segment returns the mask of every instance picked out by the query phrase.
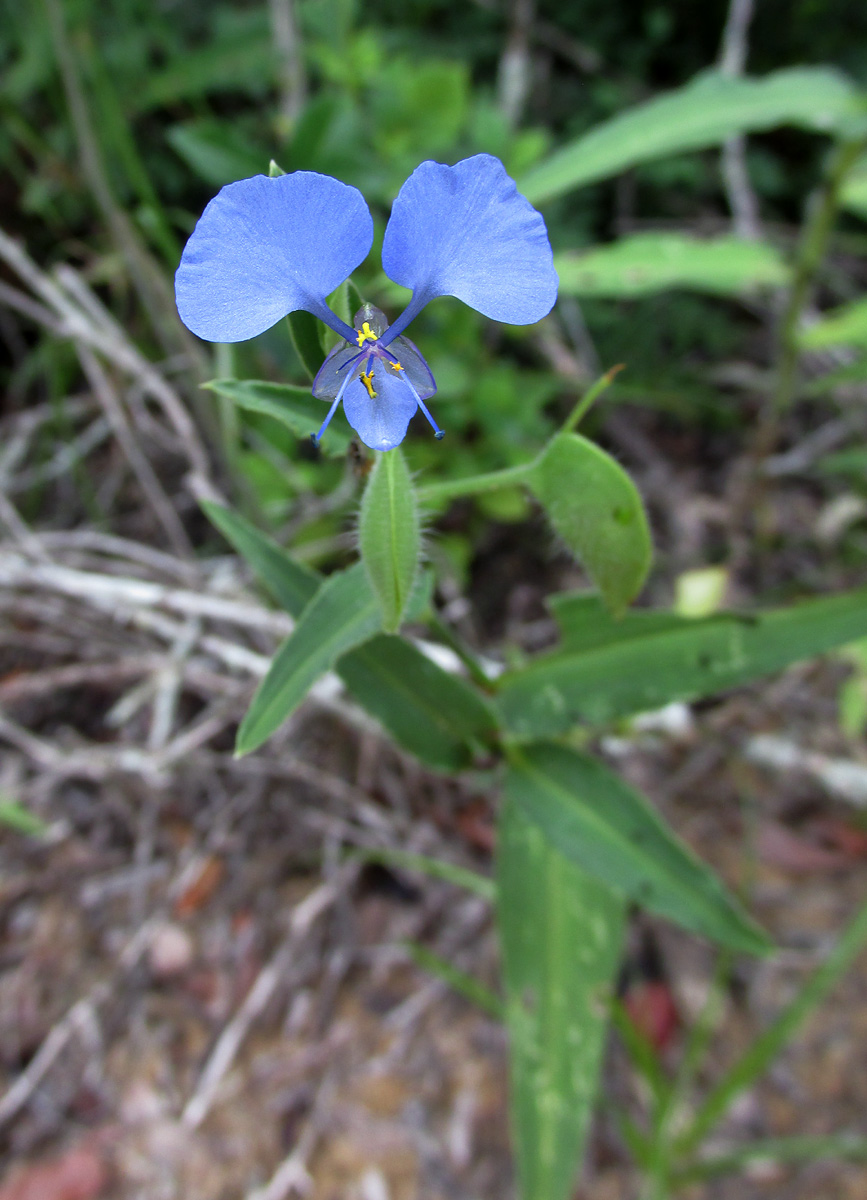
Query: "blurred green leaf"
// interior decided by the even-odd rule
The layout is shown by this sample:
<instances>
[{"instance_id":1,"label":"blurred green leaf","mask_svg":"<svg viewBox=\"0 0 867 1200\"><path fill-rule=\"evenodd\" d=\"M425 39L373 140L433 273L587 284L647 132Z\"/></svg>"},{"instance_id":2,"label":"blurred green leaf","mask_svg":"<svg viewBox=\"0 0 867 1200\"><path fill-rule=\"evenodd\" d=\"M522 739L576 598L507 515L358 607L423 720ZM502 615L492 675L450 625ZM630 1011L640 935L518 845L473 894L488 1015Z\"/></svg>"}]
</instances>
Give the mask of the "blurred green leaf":
<instances>
[{"instance_id":1,"label":"blurred green leaf","mask_svg":"<svg viewBox=\"0 0 867 1200\"><path fill-rule=\"evenodd\" d=\"M410 871L414 871L449 883L472 892L487 901L494 902L496 895L496 888L493 880L479 873L446 861L389 847L362 847L352 851L353 855L366 861L381 863Z\"/></svg>"},{"instance_id":2,"label":"blurred green leaf","mask_svg":"<svg viewBox=\"0 0 867 1200\"><path fill-rule=\"evenodd\" d=\"M17 833L29 836L38 837L44 836L48 830L47 824L29 812L23 805L16 801L0 798L0 825L12 830Z\"/></svg>"},{"instance_id":3,"label":"blurred green leaf","mask_svg":"<svg viewBox=\"0 0 867 1200\"><path fill-rule=\"evenodd\" d=\"M230 399L242 409L273 418L289 429L300 439L307 440L317 431L327 412L327 406L312 396L308 387L251 380L219 379L208 382L204 387ZM323 454L333 457L343 457L355 435L340 410L335 415L319 448Z\"/></svg>"},{"instance_id":4,"label":"blurred green leaf","mask_svg":"<svg viewBox=\"0 0 867 1200\"><path fill-rule=\"evenodd\" d=\"M253 144L248 134L230 122L209 118L175 124L167 129L165 136L171 147L200 178L215 187L221 187L229 182L267 172L270 155L264 144L260 148Z\"/></svg>"},{"instance_id":5,"label":"blurred green leaf","mask_svg":"<svg viewBox=\"0 0 867 1200\"><path fill-rule=\"evenodd\" d=\"M236 755L243 755L255 749L271 736L302 701L311 687L345 652L370 638L380 626L381 619L378 602L370 587L363 565L359 563L345 571L330 576L320 587L300 616L296 628L277 653L267 674L259 686L238 732L236 744Z\"/></svg>"},{"instance_id":6,"label":"blurred green leaf","mask_svg":"<svg viewBox=\"0 0 867 1200\"><path fill-rule=\"evenodd\" d=\"M249 564L279 604L294 617L300 615L323 582L321 576L291 558L289 554L238 514L213 502L201 501L200 505L210 520L237 551Z\"/></svg>"},{"instance_id":7,"label":"blurred green leaf","mask_svg":"<svg viewBox=\"0 0 867 1200\"><path fill-rule=\"evenodd\" d=\"M829 134L841 131L863 116L862 99L848 78L831 68L812 67L781 70L759 79L731 77L712 72L702 74L681 89L658 96L599 125L537 166L519 181L520 190L535 205L570 190L618 174L638 164L660 157L716 145L735 135L790 125Z\"/></svg>"},{"instance_id":8,"label":"blurred green leaf","mask_svg":"<svg viewBox=\"0 0 867 1200\"><path fill-rule=\"evenodd\" d=\"M599 596L593 592L557 593L547 600L559 629L562 651L580 654L622 641L684 628L683 617L666 611L632 610L617 619L605 608Z\"/></svg>"},{"instance_id":9,"label":"blurred green leaf","mask_svg":"<svg viewBox=\"0 0 867 1200\"><path fill-rule=\"evenodd\" d=\"M472 686L459 677L446 672L413 645L400 637L380 635L342 658L338 664L339 674L360 704L379 720L397 742L427 764L443 770L456 770L470 765L473 755L473 746L485 746L497 732L497 721L492 709Z\"/></svg>"},{"instance_id":10,"label":"blurred green leaf","mask_svg":"<svg viewBox=\"0 0 867 1200\"><path fill-rule=\"evenodd\" d=\"M830 346L845 345L867 347L867 299L863 299L839 307L824 314L821 319L802 331L799 338L800 344L807 349L817 349Z\"/></svg>"},{"instance_id":11,"label":"blurred green leaf","mask_svg":"<svg viewBox=\"0 0 867 1200\"><path fill-rule=\"evenodd\" d=\"M611 244L576 254L555 255L555 266L559 274L561 294L625 298L676 288L726 295L736 295L764 288L777 288L787 285L789 271L781 255L770 245L731 237L703 239L672 233L648 233L625 237Z\"/></svg>"},{"instance_id":12,"label":"blurred green leaf","mask_svg":"<svg viewBox=\"0 0 867 1200\"><path fill-rule=\"evenodd\" d=\"M362 499L359 520L359 544L363 563L370 584L380 604L383 628L388 633L396 632L401 623L418 569L421 550L421 529L417 503L411 477L401 450L397 448L378 454Z\"/></svg>"},{"instance_id":13,"label":"blurred green leaf","mask_svg":"<svg viewBox=\"0 0 867 1200\"><path fill-rule=\"evenodd\" d=\"M145 86L128 99L134 111L144 112L157 107L177 105L179 101L198 99L211 93L241 90L258 91L272 81L275 55L267 13L260 8L245 12L224 9L215 23L213 40L199 48L186 47L162 68L151 68L147 75Z\"/></svg>"},{"instance_id":14,"label":"blurred green leaf","mask_svg":"<svg viewBox=\"0 0 867 1200\"><path fill-rule=\"evenodd\" d=\"M304 368L313 381L326 356L322 338L322 328L315 317L304 310L297 310L290 313L286 318L293 344ZM342 410L334 417L343 416ZM321 419L317 424L321 424Z\"/></svg>"},{"instance_id":15,"label":"blurred green leaf","mask_svg":"<svg viewBox=\"0 0 867 1200\"><path fill-rule=\"evenodd\" d=\"M680 1154L695 1152L729 1109L736 1098L749 1088L769 1069L780 1053L837 983L867 942L867 904L863 904L823 963L809 978L795 997L768 1028L755 1040L707 1096L676 1143L676 1151Z\"/></svg>"},{"instance_id":16,"label":"blurred green leaf","mask_svg":"<svg viewBox=\"0 0 867 1200\"><path fill-rule=\"evenodd\" d=\"M521 1196L528 1200L565 1200L572 1195L595 1102L606 1035L608 998L613 990L622 951L625 923L624 899L566 859L508 796L500 816L497 839L497 913L506 995L506 1019L509 1033L512 1120Z\"/></svg>"},{"instance_id":17,"label":"blurred green leaf","mask_svg":"<svg viewBox=\"0 0 867 1200\"><path fill-rule=\"evenodd\" d=\"M445 959L419 943L407 942L404 947L416 965L434 975L471 1003L475 1005L497 1020L502 1020L504 1016L504 1007L498 996L468 973L456 967Z\"/></svg>"},{"instance_id":18,"label":"blurred green leaf","mask_svg":"<svg viewBox=\"0 0 867 1200\"><path fill-rule=\"evenodd\" d=\"M513 752L506 782L506 797L542 832L549 844L582 870L644 907L731 949L759 955L768 951L772 945L717 878L667 826L648 802L596 759L551 743L534 743Z\"/></svg>"},{"instance_id":19,"label":"blurred green leaf","mask_svg":"<svg viewBox=\"0 0 867 1200\"><path fill-rule=\"evenodd\" d=\"M354 698L375 717L401 746L432 767L455 771L471 764L475 746L486 745L497 731L497 720L491 706L466 681L443 670L412 644L398 637L379 635L340 658L335 669ZM287 552L236 513L210 502L201 502L204 512L249 564L277 601L293 616L300 616L324 581L321 576L293 560ZM424 597L424 588L419 588L415 602Z\"/></svg>"},{"instance_id":20,"label":"blurred green leaf","mask_svg":"<svg viewBox=\"0 0 867 1200\"><path fill-rule=\"evenodd\" d=\"M867 220L867 156L864 156L855 166L842 185L840 196L840 203L843 208Z\"/></svg>"},{"instance_id":21,"label":"blurred green leaf","mask_svg":"<svg viewBox=\"0 0 867 1200\"><path fill-rule=\"evenodd\" d=\"M537 657L526 666L500 677L497 703L510 729L524 736L544 736L567 730L578 722L602 723L679 700L709 696L746 683L867 635L867 588L749 616L728 614L700 620L684 619L681 626L648 631L645 636L630 637L585 650L558 649Z\"/></svg>"},{"instance_id":22,"label":"blurred green leaf","mask_svg":"<svg viewBox=\"0 0 867 1200\"><path fill-rule=\"evenodd\" d=\"M607 453L578 434L562 433L554 438L526 474L526 483L545 509L555 529L572 553L582 560L612 612L620 613L641 589L650 566L652 551L649 528L640 495L628 475Z\"/></svg>"}]
</instances>

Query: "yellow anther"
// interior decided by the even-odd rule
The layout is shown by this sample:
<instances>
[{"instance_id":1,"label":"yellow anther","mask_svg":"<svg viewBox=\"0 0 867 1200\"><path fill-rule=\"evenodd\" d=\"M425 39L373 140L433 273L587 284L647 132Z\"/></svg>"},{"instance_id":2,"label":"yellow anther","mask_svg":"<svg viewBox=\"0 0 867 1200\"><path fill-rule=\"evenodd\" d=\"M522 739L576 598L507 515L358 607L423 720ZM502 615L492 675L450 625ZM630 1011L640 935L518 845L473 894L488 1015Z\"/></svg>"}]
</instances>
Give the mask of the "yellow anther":
<instances>
[{"instance_id":1,"label":"yellow anther","mask_svg":"<svg viewBox=\"0 0 867 1200\"><path fill-rule=\"evenodd\" d=\"M361 348L367 340L374 341L378 340L377 335L371 331L369 322L365 321L362 326L362 329L357 331L357 343Z\"/></svg>"},{"instance_id":2,"label":"yellow anther","mask_svg":"<svg viewBox=\"0 0 867 1200\"><path fill-rule=\"evenodd\" d=\"M396 361L387 364L395 371L403 371L404 369L400 363Z\"/></svg>"},{"instance_id":3,"label":"yellow anther","mask_svg":"<svg viewBox=\"0 0 867 1200\"><path fill-rule=\"evenodd\" d=\"M377 394L373 387L372 380L374 372L372 370L368 373L361 372L360 377L361 381L367 390L370 398L375 398Z\"/></svg>"}]
</instances>

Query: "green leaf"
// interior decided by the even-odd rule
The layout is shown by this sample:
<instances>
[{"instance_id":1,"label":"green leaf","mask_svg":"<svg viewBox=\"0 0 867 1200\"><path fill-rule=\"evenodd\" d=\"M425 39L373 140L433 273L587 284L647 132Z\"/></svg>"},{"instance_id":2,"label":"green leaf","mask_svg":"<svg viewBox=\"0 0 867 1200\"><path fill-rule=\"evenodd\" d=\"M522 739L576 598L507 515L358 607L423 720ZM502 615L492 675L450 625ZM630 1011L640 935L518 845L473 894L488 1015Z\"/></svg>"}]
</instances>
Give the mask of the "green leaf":
<instances>
[{"instance_id":1,"label":"green leaf","mask_svg":"<svg viewBox=\"0 0 867 1200\"><path fill-rule=\"evenodd\" d=\"M678 1186L693 1182L742 1171L752 1165L784 1164L788 1165L816 1163L827 1159L836 1164L843 1162L867 1162L867 1138L851 1132L825 1135L796 1135L789 1137L760 1139L732 1148L729 1152L700 1158L673 1173L674 1180Z\"/></svg>"},{"instance_id":2,"label":"green leaf","mask_svg":"<svg viewBox=\"0 0 867 1200\"><path fill-rule=\"evenodd\" d=\"M259 686L237 734L236 755L243 755L255 749L274 733L304 698L317 679L330 669L342 654L370 638L380 626L379 606L367 580L364 567L359 563L345 571L330 576L320 587L299 618L296 628L279 650L267 674Z\"/></svg>"},{"instance_id":3,"label":"green leaf","mask_svg":"<svg viewBox=\"0 0 867 1200\"><path fill-rule=\"evenodd\" d=\"M552 743L534 743L513 754L506 782L506 795L532 824L538 827L550 844L577 866L630 899L692 931L735 950L761 955L770 948L770 942L729 894L715 874L667 827L648 801L595 759Z\"/></svg>"},{"instance_id":4,"label":"green leaf","mask_svg":"<svg viewBox=\"0 0 867 1200\"><path fill-rule=\"evenodd\" d=\"M36 837L44 836L48 831L48 825L30 812L19 802L0 797L0 826L4 826L20 834Z\"/></svg>"},{"instance_id":5,"label":"green leaf","mask_svg":"<svg viewBox=\"0 0 867 1200\"><path fill-rule=\"evenodd\" d=\"M317 573L292 559L290 555L248 521L233 511L209 501L200 501L200 506L211 521L241 556L246 560L277 602L291 615L298 617L310 601L323 581Z\"/></svg>"},{"instance_id":6,"label":"green leaf","mask_svg":"<svg viewBox=\"0 0 867 1200\"><path fill-rule=\"evenodd\" d=\"M553 594L547 601L559 629L562 649L576 654L598 649L618 642L685 627L683 617L666 611L632 610L617 619L605 608L598 594L590 592Z\"/></svg>"},{"instance_id":7,"label":"green leaf","mask_svg":"<svg viewBox=\"0 0 867 1200\"><path fill-rule=\"evenodd\" d=\"M359 541L362 558L369 582L379 601L382 614L382 625L386 632L395 632L400 626L418 569L421 547L420 521L412 480L400 447L378 454L362 500L359 521Z\"/></svg>"},{"instance_id":8,"label":"green leaf","mask_svg":"<svg viewBox=\"0 0 867 1200\"><path fill-rule=\"evenodd\" d=\"M568 1200L573 1190L595 1101L606 1034L608 999L613 989L621 955L625 924L625 906L621 897L567 860L508 797L500 817L497 841L497 911L506 998L506 1017L510 1040L511 1107L522 1200Z\"/></svg>"},{"instance_id":9,"label":"green leaf","mask_svg":"<svg viewBox=\"0 0 867 1200\"><path fill-rule=\"evenodd\" d=\"M434 975L470 1002L498 1020L502 1020L504 1016L503 1004L497 995L471 975L450 963L439 955L419 943L409 942L403 944L412 959L418 966Z\"/></svg>"},{"instance_id":10,"label":"green leaf","mask_svg":"<svg viewBox=\"0 0 867 1200\"><path fill-rule=\"evenodd\" d=\"M806 349L815 349L839 345L848 345L867 347L867 299L862 299L839 307L827 313L818 321L802 331L799 338L800 344Z\"/></svg>"},{"instance_id":11,"label":"green leaf","mask_svg":"<svg viewBox=\"0 0 867 1200\"><path fill-rule=\"evenodd\" d=\"M288 314L286 319L294 347L303 366L313 381L325 357L320 324L314 316L304 310L297 310Z\"/></svg>"},{"instance_id":12,"label":"green leaf","mask_svg":"<svg viewBox=\"0 0 867 1200\"><path fill-rule=\"evenodd\" d=\"M308 387L251 380L217 379L202 386L226 397L243 409L273 418L288 428L299 438L307 439L318 430L327 411L322 401L314 399ZM335 457L344 456L354 435L343 414L340 410L335 415L328 429L328 434L320 446L322 453Z\"/></svg>"},{"instance_id":13,"label":"green leaf","mask_svg":"<svg viewBox=\"0 0 867 1200\"><path fill-rule=\"evenodd\" d=\"M166 138L174 151L200 178L215 187L220 187L235 180L261 173L269 157L263 146L251 145L249 137L225 121L207 118L172 125L167 131Z\"/></svg>"},{"instance_id":14,"label":"green leaf","mask_svg":"<svg viewBox=\"0 0 867 1200\"><path fill-rule=\"evenodd\" d=\"M612 612L620 613L641 589L650 568L652 549L647 520L639 493L626 472L604 451L577 433L561 433L552 440L526 474L526 483L546 510L552 524L571 552L581 559Z\"/></svg>"},{"instance_id":15,"label":"green leaf","mask_svg":"<svg viewBox=\"0 0 867 1200\"><path fill-rule=\"evenodd\" d=\"M674 233L646 233L623 238L613 243L576 254L555 255L555 266L558 272L560 294L617 298L627 298L677 288L727 295L737 295L763 288L778 288L787 285L790 273L781 255L770 245L729 236L705 240Z\"/></svg>"},{"instance_id":16,"label":"green leaf","mask_svg":"<svg viewBox=\"0 0 867 1200\"><path fill-rule=\"evenodd\" d=\"M398 637L379 635L340 658L335 669L354 698L375 717L401 746L429 765L445 770L457 770L472 764L474 747L488 744L498 729L493 708L465 680L444 671L413 645ZM324 581L320 575L293 560L289 554L238 514L210 502L202 502L203 511L252 568L283 609L298 618ZM413 601L424 599L423 588L418 589Z\"/></svg>"},{"instance_id":17,"label":"green leaf","mask_svg":"<svg viewBox=\"0 0 867 1200\"><path fill-rule=\"evenodd\" d=\"M867 156L864 156L853 168L845 180L841 189L840 198L840 206L867 220Z\"/></svg>"},{"instance_id":18,"label":"green leaf","mask_svg":"<svg viewBox=\"0 0 867 1200\"><path fill-rule=\"evenodd\" d=\"M809 978L795 997L768 1028L755 1040L713 1089L700 1106L691 1123L678 1140L675 1148L678 1155L695 1152L738 1097L765 1073L815 1009L823 1001L867 943L867 904L863 904L823 963Z\"/></svg>"},{"instance_id":19,"label":"green leaf","mask_svg":"<svg viewBox=\"0 0 867 1200\"><path fill-rule=\"evenodd\" d=\"M471 764L474 746L489 744L497 729L497 722L492 709L473 687L461 678L446 672L414 646L398 636L380 635L340 659L338 672L352 694L367 711L376 717L399 744L429 765L445 770L458 770Z\"/></svg>"},{"instance_id":20,"label":"green leaf","mask_svg":"<svg viewBox=\"0 0 867 1200\"><path fill-rule=\"evenodd\" d=\"M793 68L778 71L759 79L723 76L713 71L699 76L681 89L656 97L607 121L555 153L519 181L519 189L534 205L575 188L615 175L646 161L720 144L734 135L791 125L827 134L842 130L861 116L862 106L858 92L844 75L827 68Z\"/></svg>"},{"instance_id":21,"label":"green leaf","mask_svg":"<svg viewBox=\"0 0 867 1200\"><path fill-rule=\"evenodd\" d=\"M567 730L578 722L602 723L679 700L692 700L744 684L867 635L867 588L814 600L752 616L728 614L700 620L684 618L680 626L649 628L645 636L628 637L585 650L558 649L540 656L521 669L504 674L497 683L500 690L496 702L509 728L522 736L546 736Z\"/></svg>"},{"instance_id":22,"label":"green leaf","mask_svg":"<svg viewBox=\"0 0 867 1200\"><path fill-rule=\"evenodd\" d=\"M495 884L491 879L474 871L446 861L388 847L365 848L352 851L355 856L366 861L382 863L429 876L452 884L474 893L489 902L493 902L496 896Z\"/></svg>"}]
</instances>

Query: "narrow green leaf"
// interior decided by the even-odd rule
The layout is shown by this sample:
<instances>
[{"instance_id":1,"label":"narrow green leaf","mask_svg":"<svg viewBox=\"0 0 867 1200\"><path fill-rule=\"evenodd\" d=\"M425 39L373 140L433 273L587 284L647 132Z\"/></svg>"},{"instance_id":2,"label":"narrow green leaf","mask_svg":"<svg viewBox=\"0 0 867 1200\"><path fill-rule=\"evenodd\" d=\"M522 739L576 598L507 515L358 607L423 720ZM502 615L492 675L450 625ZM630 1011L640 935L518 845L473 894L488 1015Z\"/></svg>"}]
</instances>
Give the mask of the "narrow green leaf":
<instances>
[{"instance_id":1,"label":"narrow green leaf","mask_svg":"<svg viewBox=\"0 0 867 1200\"><path fill-rule=\"evenodd\" d=\"M732 136L787 125L828 133L843 129L862 116L862 105L856 89L844 75L827 68L792 68L778 71L759 79L725 76L715 72L704 73L678 90L656 97L607 121L555 153L519 180L519 189L534 205L570 190L618 174L640 163L720 144Z\"/></svg>"},{"instance_id":2,"label":"narrow green leaf","mask_svg":"<svg viewBox=\"0 0 867 1200\"><path fill-rule=\"evenodd\" d=\"M616 618L606 609L598 595L592 592L558 593L548 598L547 603L552 612L560 632L561 650L577 653L583 653L616 643L657 633L683 629L685 625L684 618L666 611L630 610L621 617Z\"/></svg>"},{"instance_id":3,"label":"narrow green leaf","mask_svg":"<svg viewBox=\"0 0 867 1200\"><path fill-rule=\"evenodd\" d=\"M48 830L46 823L31 813L19 802L0 797L0 827L4 826L20 834L36 837L44 836Z\"/></svg>"},{"instance_id":4,"label":"narrow green leaf","mask_svg":"<svg viewBox=\"0 0 867 1200\"><path fill-rule=\"evenodd\" d=\"M302 364L312 380L321 366L325 356L319 323L313 315L303 310L297 310L287 315L286 319L294 346Z\"/></svg>"},{"instance_id":5,"label":"narrow green leaf","mask_svg":"<svg viewBox=\"0 0 867 1200\"><path fill-rule=\"evenodd\" d=\"M527 473L526 482L545 509L555 529L572 553L581 559L613 613L620 613L641 589L650 567L652 551L649 529L641 498L633 482L615 460L593 443L575 433L562 433L555 436Z\"/></svg>"},{"instance_id":6,"label":"narrow green leaf","mask_svg":"<svg viewBox=\"0 0 867 1200\"><path fill-rule=\"evenodd\" d=\"M821 319L804 330L799 339L802 346L811 349L816 349L840 345L850 345L867 348L867 299L861 299L825 313Z\"/></svg>"},{"instance_id":7,"label":"narrow green leaf","mask_svg":"<svg viewBox=\"0 0 867 1200\"><path fill-rule=\"evenodd\" d=\"M648 801L595 759L551 743L535 743L514 753L507 777L506 795L532 824L571 862L632 900L690 930L735 950L761 954L770 949L770 942L726 890L715 874L666 826Z\"/></svg>"},{"instance_id":8,"label":"narrow green leaf","mask_svg":"<svg viewBox=\"0 0 867 1200\"><path fill-rule=\"evenodd\" d=\"M348 308L350 315L348 322L352 326L355 314L361 309L364 302L358 289L351 278L346 281L348 300Z\"/></svg>"},{"instance_id":9,"label":"narrow green leaf","mask_svg":"<svg viewBox=\"0 0 867 1200\"><path fill-rule=\"evenodd\" d=\"M352 853L367 861L378 862L426 875L472 892L491 903L495 900L496 892L494 881L479 873L446 861L388 847L360 848Z\"/></svg>"},{"instance_id":10,"label":"narrow green leaf","mask_svg":"<svg viewBox=\"0 0 867 1200\"><path fill-rule=\"evenodd\" d=\"M498 1020L502 1020L504 1016L504 1006L497 995L471 975L450 963L439 955L419 943L409 942L403 944L412 959L418 966L434 975L470 1002Z\"/></svg>"},{"instance_id":11,"label":"narrow green leaf","mask_svg":"<svg viewBox=\"0 0 867 1200\"><path fill-rule=\"evenodd\" d=\"M299 616L313 597L322 582L321 576L291 558L289 554L240 515L213 502L201 501L200 506L211 521L235 549L248 563L278 603L292 616Z\"/></svg>"},{"instance_id":12,"label":"narrow green leaf","mask_svg":"<svg viewBox=\"0 0 867 1200\"><path fill-rule=\"evenodd\" d=\"M380 615L377 600L369 586L363 565L357 564L346 571L334 574L323 583L302 613L295 630L283 644L255 694L237 735L236 754L243 755L255 749L271 736L305 697L311 686L329 669L342 654L370 638L380 626Z\"/></svg>"},{"instance_id":13,"label":"narrow green leaf","mask_svg":"<svg viewBox=\"0 0 867 1200\"><path fill-rule=\"evenodd\" d=\"M378 455L362 500L359 522L359 541L362 558L369 582L379 601L382 614L382 625L386 632L395 632L400 626L418 569L421 549L421 536L418 509L411 477L399 447Z\"/></svg>"},{"instance_id":14,"label":"narrow green leaf","mask_svg":"<svg viewBox=\"0 0 867 1200\"><path fill-rule=\"evenodd\" d=\"M216 379L203 386L231 400L242 409L270 417L278 421L302 439L307 439L318 430L327 412L327 407L311 395L309 388L302 386L250 380ZM328 437L324 439L320 447L322 453L335 457L344 456L354 435L341 410L336 413L328 429Z\"/></svg>"},{"instance_id":15,"label":"narrow green leaf","mask_svg":"<svg viewBox=\"0 0 867 1200\"><path fill-rule=\"evenodd\" d=\"M676 288L726 295L738 295L764 288L780 288L788 283L790 272L782 256L770 245L728 236L705 240L677 233L646 233L622 238L613 243L575 254L555 255L555 266L558 272L560 294L617 298L628 298Z\"/></svg>"},{"instance_id":16,"label":"narrow green leaf","mask_svg":"<svg viewBox=\"0 0 867 1200\"><path fill-rule=\"evenodd\" d=\"M461 678L446 672L410 643L399 637L379 635L341 659L337 670L353 695L367 711L376 717L399 744L429 765L445 770L458 770L471 764L475 746L488 744L496 734L497 722L492 708L473 687Z\"/></svg>"},{"instance_id":17,"label":"narrow green leaf","mask_svg":"<svg viewBox=\"0 0 867 1200\"><path fill-rule=\"evenodd\" d=\"M566 859L507 796L500 818L497 842L497 912L506 996L506 1017L510 1038L511 1107L522 1200L567 1200L572 1194L595 1102L606 1032L608 1005L620 961L625 925L624 899Z\"/></svg>"},{"instance_id":18,"label":"narrow green leaf","mask_svg":"<svg viewBox=\"0 0 867 1200\"><path fill-rule=\"evenodd\" d=\"M854 1133L840 1133L825 1135L799 1135L788 1137L761 1139L736 1147L725 1153L700 1158L673 1172L673 1180L679 1186L736 1172L756 1164L810 1164L826 1160L837 1162L867 1162L867 1137Z\"/></svg>"},{"instance_id":19,"label":"narrow green leaf","mask_svg":"<svg viewBox=\"0 0 867 1200\"><path fill-rule=\"evenodd\" d=\"M381 723L400 745L429 765L445 770L461 769L472 763L474 746L488 744L499 728L492 706L462 678L446 673L413 645L398 637L379 635L341 657L335 668L352 696ZM253 569L281 607L298 618L324 581L320 575L292 559L289 554L240 515L211 502L202 502L203 511ZM418 587L413 604L424 605L424 587Z\"/></svg>"},{"instance_id":20,"label":"narrow green leaf","mask_svg":"<svg viewBox=\"0 0 867 1200\"><path fill-rule=\"evenodd\" d=\"M546 736L567 730L578 722L602 723L661 706L675 700L690 700L739 686L867 635L867 592L866 588L749 616L729 614L705 619L683 619L680 627L649 629L647 634L612 642L587 650L556 650L539 656L525 667L500 677L497 704L509 728L522 736Z\"/></svg>"},{"instance_id":21,"label":"narrow green leaf","mask_svg":"<svg viewBox=\"0 0 867 1200\"><path fill-rule=\"evenodd\" d=\"M694 1153L741 1093L750 1087L764 1074L811 1014L826 997L867 943L867 902L858 911L824 962L809 978L796 996L771 1025L753 1043L708 1095L675 1145L676 1154Z\"/></svg>"}]
</instances>

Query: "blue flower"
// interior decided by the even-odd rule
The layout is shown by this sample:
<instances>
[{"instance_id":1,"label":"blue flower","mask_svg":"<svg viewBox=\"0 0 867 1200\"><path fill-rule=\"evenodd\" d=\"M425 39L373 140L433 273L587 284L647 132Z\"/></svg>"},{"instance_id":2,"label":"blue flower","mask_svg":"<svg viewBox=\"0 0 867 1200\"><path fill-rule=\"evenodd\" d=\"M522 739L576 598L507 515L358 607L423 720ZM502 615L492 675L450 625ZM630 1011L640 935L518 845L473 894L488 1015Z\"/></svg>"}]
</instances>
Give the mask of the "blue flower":
<instances>
[{"instance_id":1,"label":"blue flower","mask_svg":"<svg viewBox=\"0 0 867 1200\"><path fill-rule=\"evenodd\" d=\"M420 407L439 438L443 436L424 403L437 389L423 356L403 332L429 300L451 294L489 318L513 324L532 324L548 314L556 298L558 282L543 218L518 191L499 160L483 153L450 166L426 160L399 189L385 233L382 256L385 274L413 292L406 309L390 326L381 311L367 304L355 316L355 329L342 322L329 308L325 300L370 253L374 224L359 190L325 175L301 171L273 178L260 175L225 186L207 206L185 247L174 283L180 317L193 333L212 342L240 342L264 331L295 309L311 312L344 339L327 356L313 383L313 395L333 402L316 439L317 443L341 401L350 424L369 447L387 451L402 442L410 419Z\"/></svg>"}]
</instances>

